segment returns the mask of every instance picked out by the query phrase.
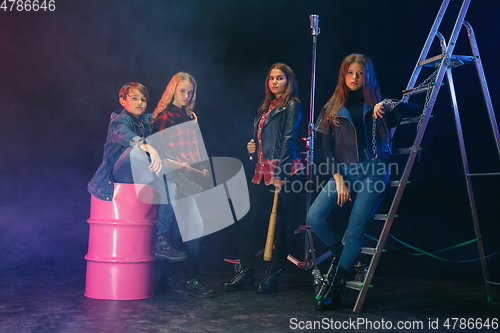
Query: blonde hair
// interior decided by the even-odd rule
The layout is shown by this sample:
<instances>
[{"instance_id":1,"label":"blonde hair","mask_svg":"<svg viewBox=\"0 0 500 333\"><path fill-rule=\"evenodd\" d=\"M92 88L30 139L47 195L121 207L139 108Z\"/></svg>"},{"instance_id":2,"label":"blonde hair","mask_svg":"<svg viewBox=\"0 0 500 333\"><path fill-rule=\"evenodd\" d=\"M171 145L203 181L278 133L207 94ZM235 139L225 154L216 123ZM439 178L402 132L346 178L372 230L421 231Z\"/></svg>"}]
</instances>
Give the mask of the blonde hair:
<instances>
[{"instance_id":1,"label":"blonde hair","mask_svg":"<svg viewBox=\"0 0 500 333\"><path fill-rule=\"evenodd\" d=\"M185 81L190 82L193 86L193 94L191 99L189 103L183 107L183 108L190 119L193 112L196 97L196 93L197 87L196 82L193 77L189 74L184 72L177 72L172 78L168 84L165 91L162 96L156 108L153 113L152 121L156 120L159 113L165 110L170 103L172 103L176 89L179 83Z\"/></svg>"}]
</instances>

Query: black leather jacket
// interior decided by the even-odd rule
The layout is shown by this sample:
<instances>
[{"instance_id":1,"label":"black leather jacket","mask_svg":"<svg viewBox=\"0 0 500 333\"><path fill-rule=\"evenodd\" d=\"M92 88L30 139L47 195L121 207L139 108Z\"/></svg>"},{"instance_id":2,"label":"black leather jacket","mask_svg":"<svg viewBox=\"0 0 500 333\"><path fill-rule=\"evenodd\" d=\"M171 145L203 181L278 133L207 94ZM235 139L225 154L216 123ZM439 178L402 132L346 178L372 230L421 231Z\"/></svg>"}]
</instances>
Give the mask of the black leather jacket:
<instances>
[{"instance_id":1,"label":"black leather jacket","mask_svg":"<svg viewBox=\"0 0 500 333\"><path fill-rule=\"evenodd\" d=\"M296 99L291 99L285 107L281 108L276 108L269 113L264 122L261 135L263 158L277 161L274 177L276 179L285 180L287 168L293 159L300 157L298 146L296 140L297 131L302 117L302 110L300 101ZM256 144L256 149L260 148L257 136L258 127L262 114L259 114L254 121L254 129L253 138ZM252 162L257 162L257 158L256 153L249 155Z\"/></svg>"},{"instance_id":2,"label":"black leather jacket","mask_svg":"<svg viewBox=\"0 0 500 333\"><path fill-rule=\"evenodd\" d=\"M356 163L368 158L374 158L373 146L372 142L373 110L369 105L364 105L363 113L366 137L366 149L363 156L359 156L357 141L356 130L353 124L349 111L344 107L338 112L338 125L332 123L325 133L322 130L322 119L328 103L323 109L315 130L323 134L322 140L324 156L332 170L332 174L339 173L338 168L339 164L345 164ZM391 112L385 114L383 118L377 120L376 143L376 151L379 159L388 159L391 154L392 142L390 128L397 127L403 117L420 115L423 109L418 105L411 103L401 103Z\"/></svg>"}]
</instances>

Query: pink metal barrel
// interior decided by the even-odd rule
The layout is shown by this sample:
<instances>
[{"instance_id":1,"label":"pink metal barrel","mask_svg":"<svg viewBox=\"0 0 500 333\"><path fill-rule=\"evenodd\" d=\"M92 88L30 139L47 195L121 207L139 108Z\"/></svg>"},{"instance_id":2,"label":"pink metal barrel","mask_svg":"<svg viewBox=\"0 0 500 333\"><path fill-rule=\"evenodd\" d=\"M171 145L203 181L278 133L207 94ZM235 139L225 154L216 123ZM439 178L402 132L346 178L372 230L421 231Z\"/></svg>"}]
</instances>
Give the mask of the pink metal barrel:
<instances>
[{"instance_id":1,"label":"pink metal barrel","mask_svg":"<svg viewBox=\"0 0 500 333\"><path fill-rule=\"evenodd\" d=\"M87 264L85 296L98 299L127 300L143 299L154 296L154 270L153 237L158 215L158 205L149 204L156 193L152 187L148 185L115 183L113 201L100 200L92 196L89 222L89 239L88 252L85 257Z\"/></svg>"}]
</instances>

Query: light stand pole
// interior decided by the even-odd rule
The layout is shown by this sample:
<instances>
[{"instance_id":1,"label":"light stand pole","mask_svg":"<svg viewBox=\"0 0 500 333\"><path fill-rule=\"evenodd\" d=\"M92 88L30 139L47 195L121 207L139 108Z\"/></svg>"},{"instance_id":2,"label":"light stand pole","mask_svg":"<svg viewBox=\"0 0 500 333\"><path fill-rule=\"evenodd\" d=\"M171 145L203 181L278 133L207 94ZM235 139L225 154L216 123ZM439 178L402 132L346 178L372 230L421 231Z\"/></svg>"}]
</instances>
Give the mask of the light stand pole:
<instances>
[{"instance_id":1,"label":"light stand pole","mask_svg":"<svg viewBox=\"0 0 500 333\"><path fill-rule=\"evenodd\" d=\"M311 84L310 99L310 114L308 128L307 151L306 159L307 167L307 180L306 184L307 196L307 211L311 204L312 191L309 187L312 182L312 171L311 169L314 162L314 113L315 91L316 62L316 54L317 36L320 32L320 28L318 27L319 19L319 15L310 15L310 26L312 30L313 43L312 60Z\"/></svg>"},{"instance_id":2,"label":"light stand pole","mask_svg":"<svg viewBox=\"0 0 500 333\"><path fill-rule=\"evenodd\" d=\"M311 204L312 194L313 163L314 155L314 118L315 85L316 63L316 52L317 36L320 32L318 25L319 19L319 15L310 15L310 26L312 30L313 43L312 60L311 86L310 99L310 114L308 128L308 137L306 143L307 151L306 155L307 173L307 181L305 185L307 200L306 212L308 211ZM308 263L310 254L313 268L312 274L314 278L314 285L317 286L321 284L321 275L317 265L316 258L311 229L306 220L305 225L299 227L299 229L294 233L304 232L306 233L305 242L304 261L301 262L290 255L287 258L299 268L310 269L312 264Z\"/></svg>"}]
</instances>

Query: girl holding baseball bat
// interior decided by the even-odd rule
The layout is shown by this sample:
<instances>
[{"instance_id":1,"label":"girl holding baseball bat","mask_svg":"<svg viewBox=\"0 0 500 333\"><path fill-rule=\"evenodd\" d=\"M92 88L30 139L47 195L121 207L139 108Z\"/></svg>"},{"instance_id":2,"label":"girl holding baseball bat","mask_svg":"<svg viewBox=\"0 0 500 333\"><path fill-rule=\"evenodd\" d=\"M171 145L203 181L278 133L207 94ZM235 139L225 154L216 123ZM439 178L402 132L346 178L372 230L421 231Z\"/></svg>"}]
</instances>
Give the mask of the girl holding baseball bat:
<instances>
[{"instance_id":1,"label":"girl holding baseball bat","mask_svg":"<svg viewBox=\"0 0 500 333\"><path fill-rule=\"evenodd\" d=\"M188 239L185 244L187 255L184 268L186 283L182 284L175 278L173 265L166 261L166 288L176 290L186 290L191 296L202 297L215 297L215 291L205 286L200 280L198 275L201 237L203 233L203 222L194 197L188 197L203 189L187 178L186 173L196 174L200 177L209 178L209 171L203 165L195 133L190 126L178 126L171 130L165 131L164 130L184 123L196 121L197 117L193 110L196 97L196 81L189 73L179 72L173 76L168 85L152 116L153 124L153 133L159 132L163 144L158 148L165 159L164 164L173 168L178 169L167 176L170 199L172 203L167 205L160 205L159 209L163 211L163 215L170 214L170 219L157 224L157 240L155 246L155 257L160 259L167 258L171 251L175 250L174 243L178 247L181 239L174 210L182 215L182 220L188 220ZM181 204L175 200L187 195ZM198 165L201 170L193 169L190 165ZM181 217L177 215L177 220L181 222Z\"/></svg>"},{"instance_id":2,"label":"girl holding baseball bat","mask_svg":"<svg viewBox=\"0 0 500 333\"><path fill-rule=\"evenodd\" d=\"M388 159L391 152L391 135L389 129L398 125L404 115L419 115L422 110L418 105L410 103L402 103L394 108L391 101L382 101L372 61L363 54L351 54L344 59L341 65L337 87L333 95L323 109L316 125L316 130L322 133L323 152L333 176L319 194L308 211L308 223L321 240L329 247L334 259L317 297L315 310L334 310L340 307L340 289L345 286L347 275L354 265L362 243L365 227L382 200L389 177ZM343 206L353 200L344 247L333 226L328 223L327 217L334 208Z\"/></svg>"},{"instance_id":3,"label":"girl holding baseball bat","mask_svg":"<svg viewBox=\"0 0 500 333\"><path fill-rule=\"evenodd\" d=\"M262 104L254 121L253 139L248 142L247 147L251 160L255 163L255 172L249 187L250 199L250 210L245 217L238 222L240 233L240 268L234 278L229 282L223 283L222 290L230 291L254 290L254 272L256 247L257 225L259 221L268 221L274 201L276 203L273 213L277 218L273 236L270 226L268 237L271 241L268 247L272 249L272 240L274 239L275 248L264 278L257 288L258 293L269 294L279 292L278 279L287 258L292 239L294 226L293 220L297 215L297 208L300 200L299 193L293 193L291 184L295 182L302 182L303 174L299 171L305 168L300 158L296 137L302 115L301 104L297 97L297 83L292 69L284 63L275 63L270 69L265 80L265 89L266 97ZM274 200L276 191L280 192L278 200Z\"/></svg>"}]
</instances>

